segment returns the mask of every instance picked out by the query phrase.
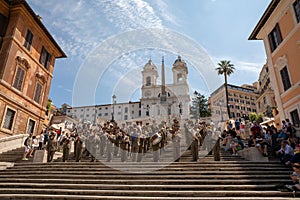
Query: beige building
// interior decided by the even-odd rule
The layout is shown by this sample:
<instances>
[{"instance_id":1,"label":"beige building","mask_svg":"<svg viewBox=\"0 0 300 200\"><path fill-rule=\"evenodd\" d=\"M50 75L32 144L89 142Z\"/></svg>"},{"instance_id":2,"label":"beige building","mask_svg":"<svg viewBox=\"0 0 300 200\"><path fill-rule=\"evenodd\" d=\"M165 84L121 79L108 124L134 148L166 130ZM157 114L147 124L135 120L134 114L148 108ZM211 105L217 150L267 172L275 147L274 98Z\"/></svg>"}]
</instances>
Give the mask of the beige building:
<instances>
[{"instance_id":1,"label":"beige building","mask_svg":"<svg viewBox=\"0 0 300 200\"><path fill-rule=\"evenodd\" d=\"M51 82L53 74L55 59L65 57L65 54L42 23L41 18L37 16L27 3L26 1L8 0L0 0L0 108L2 112L0 114L0 137L6 137L16 134L33 132L35 135L44 128L44 121L46 117L46 109Z\"/></svg>"},{"instance_id":2,"label":"beige building","mask_svg":"<svg viewBox=\"0 0 300 200\"><path fill-rule=\"evenodd\" d=\"M71 117L80 122L87 122L92 123L102 121L108 121L112 120L112 118L117 121L122 121L140 118L141 116L141 103L139 102L127 102L125 103L106 104L100 105L81 106L77 107L71 107L66 104L62 105L62 110L65 110L66 115Z\"/></svg>"},{"instance_id":3,"label":"beige building","mask_svg":"<svg viewBox=\"0 0 300 200\"><path fill-rule=\"evenodd\" d=\"M273 109L274 109L276 105L275 102L275 95L273 90L271 86L269 75L269 68L267 64L265 64L262 69L259 75L258 82L258 92L259 96L255 102L257 107L257 113L261 113L266 117L270 118L273 117L272 110Z\"/></svg>"},{"instance_id":4,"label":"beige building","mask_svg":"<svg viewBox=\"0 0 300 200\"><path fill-rule=\"evenodd\" d=\"M251 34L249 38L251 40L263 40L266 52L267 59L267 63L269 71L270 81L275 94L276 106L278 110L278 113L275 118L276 123L280 124L282 120L289 118L297 127L300 123L299 117L300 109L300 75L299 71L300 55L300 0L272 0Z\"/></svg>"},{"instance_id":5,"label":"beige building","mask_svg":"<svg viewBox=\"0 0 300 200\"><path fill-rule=\"evenodd\" d=\"M250 113L254 112L256 113L257 111L255 102L258 97L256 86L256 82L254 85L249 85L245 84L241 86L237 86L228 84L228 102L230 110L231 116L233 118L242 118L249 115ZM210 108L212 112L212 121L223 121L228 119L226 104L225 87L226 86L222 85L210 95L209 101L210 103Z\"/></svg>"}]
</instances>

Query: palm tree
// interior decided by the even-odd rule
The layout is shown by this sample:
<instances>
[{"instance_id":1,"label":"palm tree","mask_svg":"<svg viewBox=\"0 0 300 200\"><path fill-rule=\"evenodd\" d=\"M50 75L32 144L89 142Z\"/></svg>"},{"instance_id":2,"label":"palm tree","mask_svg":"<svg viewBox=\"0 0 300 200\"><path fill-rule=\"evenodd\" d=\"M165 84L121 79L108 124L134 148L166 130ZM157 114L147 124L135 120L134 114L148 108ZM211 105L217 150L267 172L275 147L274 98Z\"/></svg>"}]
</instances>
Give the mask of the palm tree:
<instances>
[{"instance_id":1,"label":"palm tree","mask_svg":"<svg viewBox=\"0 0 300 200\"><path fill-rule=\"evenodd\" d=\"M227 80L227 76L230 76L230 74L234 73L235 68L233 67L234 65L230 62L232 61L222 60L221 60L219 64L218 62L219 67L216 68L218 75L220 75L224 74L225 84L224 83L225 87L225 91L226 99L227 110L229 118L231 117L230 112L230 108L228 102L228 95Z\"/></svg>"}]
</instances>

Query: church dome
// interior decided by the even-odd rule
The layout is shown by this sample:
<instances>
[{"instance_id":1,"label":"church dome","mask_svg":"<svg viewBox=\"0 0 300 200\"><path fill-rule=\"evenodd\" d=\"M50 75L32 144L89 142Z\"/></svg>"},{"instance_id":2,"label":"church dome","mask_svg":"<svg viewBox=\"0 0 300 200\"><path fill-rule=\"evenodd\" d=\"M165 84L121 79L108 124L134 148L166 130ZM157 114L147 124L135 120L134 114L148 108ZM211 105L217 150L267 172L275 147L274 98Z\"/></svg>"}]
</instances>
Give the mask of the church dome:
<instances>
[{"instance_id":1,"label":"church dome","mask_svg":"<svg viewBox=\"0 0 300 200\"><path fill-rule=\"evenodd\" d=\"M157 70L157 68L153 63L151 59L148 61L149 62L145 64L143 69L149 71L147 70L151 71L149 70L153 71L151 70Z\"/></svg>"},{"instance_id":2,"label":"church dome","mask_svg":"<svg viewBox=\"0 0 300 200\"><path fill-rule=\"evenodd\" d=\"M182 56L178 56L178 57L175 61L173 65L173 69L178 70L184 70L187 74L188 72L188 71L186 63L181 57Z\"/></svg>"}]
</instances>

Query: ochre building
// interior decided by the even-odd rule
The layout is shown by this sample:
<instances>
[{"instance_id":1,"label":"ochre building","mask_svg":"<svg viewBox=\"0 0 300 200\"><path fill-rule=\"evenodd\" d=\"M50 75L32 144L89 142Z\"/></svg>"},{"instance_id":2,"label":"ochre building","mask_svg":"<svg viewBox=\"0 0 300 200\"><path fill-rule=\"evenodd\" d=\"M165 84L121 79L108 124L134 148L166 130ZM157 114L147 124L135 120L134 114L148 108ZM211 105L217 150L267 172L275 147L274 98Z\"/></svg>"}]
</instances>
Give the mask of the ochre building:
<instances>
[{"instance_id":1,"label":"ochre building","mask_svg":"<svg viewBox=\"0 0 300 200\"><path fill-rule=\"evenodd\" d=\"M275 94L276 108L278 112L275 116L275 120L277 124L280 124L283 119L290 119L294 125L299 126L300 98L300 74L299 70L300 64L300 0L272 0L268 7L251 34L249 38L251 40L263 40L267 57L267 63L270 75L270 81Z\"/></svg>"},{"instance_id":2,"label":"ochre building","mask_svg":"<svg viewBox=\"0 0 300 200\"><path fill-rule=\"evenodd\" d=\"M41 18L35 14L25 0L0 0L0 111L0 137L5 137L18 134L32 132L36 134L42 130L46 114L46 107L48 100L48 96L52 79L55 59L66 57L65 54L42 23Z\"/></svg>"}]
</instances>

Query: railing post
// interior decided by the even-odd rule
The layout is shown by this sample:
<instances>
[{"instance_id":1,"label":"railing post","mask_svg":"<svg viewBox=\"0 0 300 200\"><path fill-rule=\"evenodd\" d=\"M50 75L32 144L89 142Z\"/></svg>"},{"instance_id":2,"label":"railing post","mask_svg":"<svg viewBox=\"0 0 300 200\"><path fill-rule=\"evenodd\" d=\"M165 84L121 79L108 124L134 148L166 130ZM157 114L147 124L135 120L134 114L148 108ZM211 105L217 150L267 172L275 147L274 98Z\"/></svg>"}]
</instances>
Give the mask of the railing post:
<instances>
[{"instance_id":1,"label":"railing post","mask_svg":"<svg viewBox=\"0 0 300 200\"><path fill-rule=\"evenodd\" d=\"M220 161L220 138L218 138L215 144L213 149L214 161Z\"/></svg>"}]
</instances>

